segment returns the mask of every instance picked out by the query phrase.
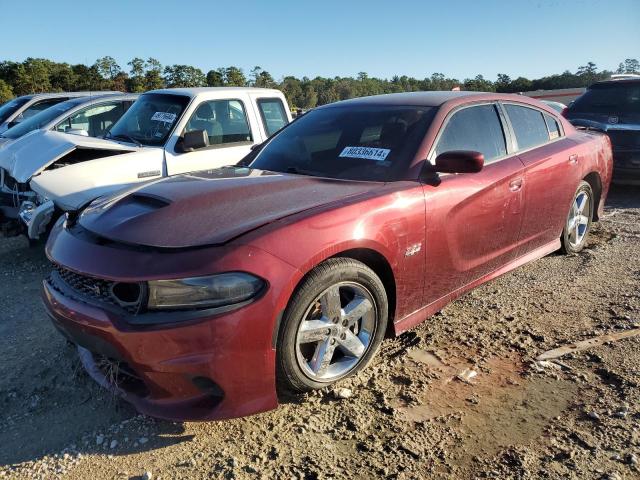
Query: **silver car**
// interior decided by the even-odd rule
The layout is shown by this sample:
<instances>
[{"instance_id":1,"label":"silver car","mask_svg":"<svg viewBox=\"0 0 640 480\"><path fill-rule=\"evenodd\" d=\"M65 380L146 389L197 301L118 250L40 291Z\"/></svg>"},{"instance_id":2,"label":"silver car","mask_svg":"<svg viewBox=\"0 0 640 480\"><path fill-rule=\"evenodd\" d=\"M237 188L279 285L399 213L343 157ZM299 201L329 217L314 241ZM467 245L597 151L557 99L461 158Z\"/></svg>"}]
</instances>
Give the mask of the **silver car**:
<instances>
[{"instance_id":1,"label":"silver car","mask_svg":"<svg viewBox=\"0 0 640 480\"><path fill-rule=\"evenodd\" d=\"M137 98L138 94L106 94L96 96L76 98L62 102L48 108L10 128L0 135L0 148L6 144L34 130L54 130L65 133L73 133L86 136L97 137L103 136L110 128L127 110Z\"/></svg>"},{"instance_id":2,"label":"silver car","mask_svg":"<svg viewBox=\"0 0 640 480\"><path fill-rule=\"evenodd\" d=\"M111 93L117 94L121 92L66 92L62 93L42 93L22 96L9 101L0 106L0 134L19 123L54 105L63 102L72 98L93 96L97 94L101 95Z\"/></svg>"}]
</instances>

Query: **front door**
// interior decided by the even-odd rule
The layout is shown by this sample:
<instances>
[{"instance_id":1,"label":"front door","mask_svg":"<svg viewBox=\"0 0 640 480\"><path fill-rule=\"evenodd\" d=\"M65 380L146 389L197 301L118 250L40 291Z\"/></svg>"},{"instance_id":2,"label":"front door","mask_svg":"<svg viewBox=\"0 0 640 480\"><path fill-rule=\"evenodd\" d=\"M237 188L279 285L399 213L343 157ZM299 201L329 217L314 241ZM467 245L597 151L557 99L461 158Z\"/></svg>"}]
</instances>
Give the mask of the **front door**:
<instances>
[{"instance_id":1,"label":"front door","mask_svg":"<svg viewBox=\"0 0 640 480\"><path fill-rule=\"evenodd\" d=\"M202 130L206 131L209 138L209 147L190 152L167 151L166 158L168 175L206 170L235 164L250 152L251 146L262 141L262 133L255 128L250 127L255 123L251 121L246 109L252 107L245 105L244 99L219 99L203 101L198 105L189 120L181 136L190 131ZM178 142L176 150L181 149Z\"/></svg>"},{"instance_id":2,"label":"front door","mask_svg":"<svg viewBox=\"0 0 640 480\"><path fill-rule=\"evenodd\" d=\"M508 150L504 125L496 105L491 103L463 107L449 117L431 155L432 161L440 153L456 150L469 150L482 152L485 158L485 167L479 173L442 174L438 185L425 185L427 217L426 222L426 268L425 303L430 304L468 284L487 275L515 259L523 216L524 168L518 156Z\"/></svg>"}]
</instances>

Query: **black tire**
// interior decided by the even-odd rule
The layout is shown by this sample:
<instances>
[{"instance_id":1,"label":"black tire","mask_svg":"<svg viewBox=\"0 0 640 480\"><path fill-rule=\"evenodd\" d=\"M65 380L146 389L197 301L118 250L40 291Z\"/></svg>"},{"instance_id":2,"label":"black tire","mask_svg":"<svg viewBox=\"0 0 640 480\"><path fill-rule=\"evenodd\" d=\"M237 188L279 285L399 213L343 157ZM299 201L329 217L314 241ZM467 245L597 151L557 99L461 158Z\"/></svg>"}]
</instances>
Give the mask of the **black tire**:
<instances>
[{"instance_id":1,"label":"black tire","mask_svg":"<svg viewBox=\"0 0 640 480\"><path fill-rule=\"evenodd\" d=\"M582 180L573 197L571 205L565 222L565 226L561 235L561 251L566 254L574 254L580 252L584 247L592 225L594 208L594 195L590 184ZM587 220L584 231L578 239L575 228L570 228L574 218L576 205L578 198L583 195L587 196L585 208L588 208L588 213L586 213Z\"/></svg>"},{"instance_id":2,"label":"black tire","mask_svg":"<svg viewBox=\"0 0 640 480\"><path fill-rule=\"evenodd\" d=\"M353 375L367 366L377 351L385 335L388 317L388 302L384 285L374 271L364 264L351 258L331 258L322 263L309 273L302 283L294 293L284 313L278 334L277 347L277 374L278 388L281 393L289 392L298 393L323 388L334 383L343 378ZM372 300L375 317L375 329L368 338L368 345L359 359L352 357L355 365L338 378L332 378L328 380L313 378L303 370L299 362L298 331L306 314L315 305L317 309L320 302L319 297L331 288L338 286L342 305L350 300L344 297L345 288L365 289L368 294L367 301ZM340 345L335 346L338 356L345 355L339 352ZM363 316L357 321L363 324L365 317ZM374 318L369 314L367 322ZM336 321L337 329L341 325Z\"/></svg>"}]
</instances>

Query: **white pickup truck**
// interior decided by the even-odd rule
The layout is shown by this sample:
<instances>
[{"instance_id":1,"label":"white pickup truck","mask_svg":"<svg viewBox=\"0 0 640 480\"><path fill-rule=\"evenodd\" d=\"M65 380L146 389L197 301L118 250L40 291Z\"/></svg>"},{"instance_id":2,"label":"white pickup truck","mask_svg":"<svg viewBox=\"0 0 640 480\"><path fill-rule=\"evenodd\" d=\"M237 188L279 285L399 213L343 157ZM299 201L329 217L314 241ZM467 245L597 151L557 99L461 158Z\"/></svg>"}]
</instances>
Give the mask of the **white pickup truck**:
<instances>
[{"instance_id":1,"label":"white pickup truck","mask_svg":"<svg viewBox=\"0 0 640 480\"><path fill-rule=\"evenodd\" d=\"M45 232L52 219L65 212L78 211L93 200L131 184L166 176L215 168L236 163L250 152L252 146L261 143L292 120L284 95L279 90L252 88L232 88L222 87L156 90L141 95L104 138L92 138L50 131L33 132L0 149L0 164L5 181L4 190L10 189L14 204L20 203L14 216L10 206L3 205L4 223L14 221L25 224L28 237L35 240ZM4 226L5 235L15 231Z\"/></svg>"}]
</instances>

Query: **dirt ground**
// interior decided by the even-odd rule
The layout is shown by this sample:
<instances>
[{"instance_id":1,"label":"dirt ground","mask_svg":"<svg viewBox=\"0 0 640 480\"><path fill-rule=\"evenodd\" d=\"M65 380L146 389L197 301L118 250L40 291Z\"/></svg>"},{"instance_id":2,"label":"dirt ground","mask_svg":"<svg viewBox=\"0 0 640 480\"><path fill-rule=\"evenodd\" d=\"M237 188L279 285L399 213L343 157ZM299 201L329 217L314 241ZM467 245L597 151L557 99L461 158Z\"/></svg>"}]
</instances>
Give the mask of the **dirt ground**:
<instances>
[{"instance_id":1,"label":"dirt ground","mask_svg":"<svg viewBox=\"0 0 640 480\"><path fill-rule=\"evenodd\" d=\"M49 324L39 300L39 283L49 270L41 249L29 249L25 239L0 240L0 478L164 478L283 478L290 479L368 478L631 479L640 477L640 336L615 341L564 356L556 362L534 362L540 353L592 337L640 328L640 188L617 188L611 192L605 218L594 230L588 248L578 256L550 255L469 293L411 332L387 341L369 369L339 385L352 391L351 398L339 398L335 391L318 392L302 397L286 399L276 411L233 421L202 423L171 423L142 416L95 385L81 369L75 352Z\"/></svg>"}]
</instances>

